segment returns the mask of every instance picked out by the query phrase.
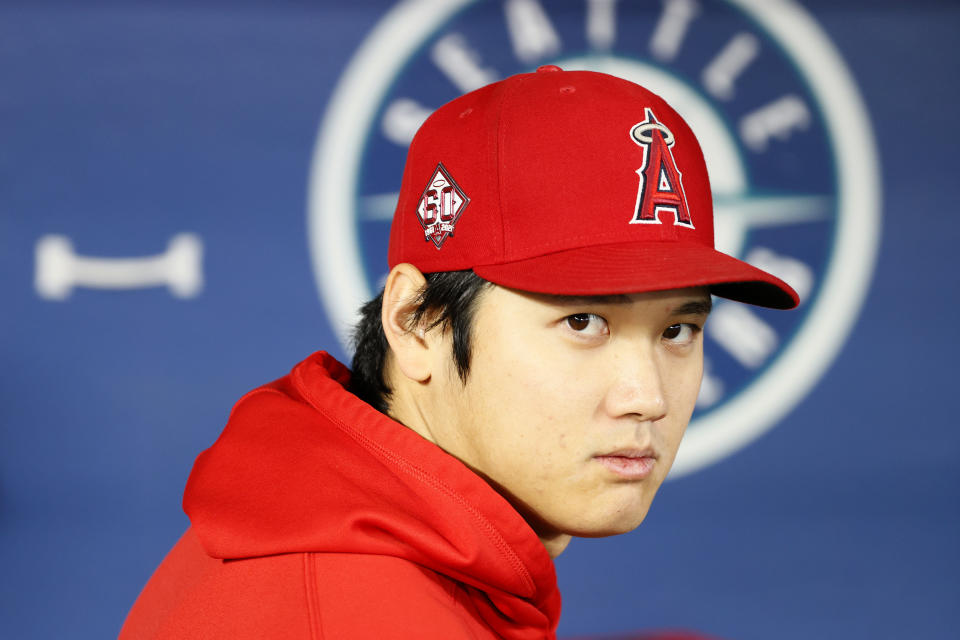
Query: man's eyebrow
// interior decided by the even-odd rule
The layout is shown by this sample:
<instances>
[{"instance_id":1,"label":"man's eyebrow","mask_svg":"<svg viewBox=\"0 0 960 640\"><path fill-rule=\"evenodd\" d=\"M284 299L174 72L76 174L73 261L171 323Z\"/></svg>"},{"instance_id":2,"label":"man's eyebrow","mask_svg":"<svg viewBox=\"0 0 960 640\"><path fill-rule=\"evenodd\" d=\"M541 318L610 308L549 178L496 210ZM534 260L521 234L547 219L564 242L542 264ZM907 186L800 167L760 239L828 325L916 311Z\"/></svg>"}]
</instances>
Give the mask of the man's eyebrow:
<instances>
[{"instance_id":1,"label":"man's eyebrow","mask_svg":"<svg viewBox=\"0 0 960 640\"><path fill-rule=\"evenodd\" d=\"M626 304L632 302L631 298L625 294L595 295L585 295L581 296L575 295L543 294L535 294L539 297L541 297L547 302L563 306L579 306L595 304Z\"/></svg>"},{"instance_id":2,"label":"man's eyebrow","mask_svg":"<svg viewBox=\"0 0 960 640\"><path fill-rule=\"evenodd\" d=\"M709 315L712 308L712 300L709 296L702 299L688 302L679 306L672 311L672 315L678 316L683 315Z\"/></svg>"},{"instance_id":3,"label":"man's eyebrow","mask_svg":"<svg viewBox=\"0 0 960 640\"><path fill-rule=\"evenodd\" d=\"M628 294L594 295L577 296L573 295L536 294L548 302L561 306L584 306L594 304L628 304L634 301ZM712 300L709 296L687 302L672 310L671 315L709 315L712 308Z\"/></svg>"}]
</instances>

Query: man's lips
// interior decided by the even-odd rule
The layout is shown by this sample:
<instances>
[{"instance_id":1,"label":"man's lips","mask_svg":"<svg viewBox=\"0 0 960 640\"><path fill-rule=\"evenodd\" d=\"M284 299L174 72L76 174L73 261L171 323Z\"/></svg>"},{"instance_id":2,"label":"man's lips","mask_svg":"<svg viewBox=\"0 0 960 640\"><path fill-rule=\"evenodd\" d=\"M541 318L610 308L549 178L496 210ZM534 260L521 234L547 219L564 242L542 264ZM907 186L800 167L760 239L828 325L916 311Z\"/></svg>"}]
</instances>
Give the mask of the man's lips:
<instances>
[{"instance_id":1,"label":"man's lips","mask_svg":"<svg viewBox=\"0 0 960 640\"><path fill-rule=\"evenodd\" d=\"M595 456L594 459L609 470L622 478L630 480L641 480L647 477L652 473L658 457L655 451L648 449L624 449Z\"/></svg>"}]
</instances>

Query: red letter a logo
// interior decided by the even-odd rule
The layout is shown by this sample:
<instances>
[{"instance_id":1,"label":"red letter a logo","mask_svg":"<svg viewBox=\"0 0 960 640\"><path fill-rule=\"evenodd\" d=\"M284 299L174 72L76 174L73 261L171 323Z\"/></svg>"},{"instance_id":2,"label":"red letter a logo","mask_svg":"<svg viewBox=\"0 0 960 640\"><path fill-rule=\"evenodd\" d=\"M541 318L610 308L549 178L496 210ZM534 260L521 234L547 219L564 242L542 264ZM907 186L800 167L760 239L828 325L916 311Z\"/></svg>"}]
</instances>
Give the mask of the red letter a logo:
<instances>
[{"instance_id":1,"label":"red letter a logo","mask_svg":"<svg viewBox=\"0 0 960 640\"><path fill-rule=\"evenodd\" d=\"M674 224L694 228L682 186L681 177L670 148L674 143L674 137L667 127L657 121L652 111L647 108L645 121L637 124L631 130L631 137L644 151L643 164L637 171L640 181L635 210L631 224L661 224L660 213L673 213Z\"/></svg>"}]
</instances>

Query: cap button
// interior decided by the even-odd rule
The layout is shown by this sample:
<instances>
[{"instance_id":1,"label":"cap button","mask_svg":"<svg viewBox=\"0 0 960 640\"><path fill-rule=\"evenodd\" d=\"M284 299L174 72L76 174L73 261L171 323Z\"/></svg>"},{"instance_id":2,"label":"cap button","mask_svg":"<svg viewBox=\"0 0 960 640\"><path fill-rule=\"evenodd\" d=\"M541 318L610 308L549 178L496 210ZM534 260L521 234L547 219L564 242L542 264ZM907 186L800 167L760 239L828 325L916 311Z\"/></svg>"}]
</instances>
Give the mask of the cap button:
<instances>
[{"instance_id":1,"label":"cap button","mask_svg":"<svg viewBox=\"0 0 960 640\"><path fill-rule=\"evenodd\" d=\"M562 68L556 65L542 65L536 69L537 74L538 73L555 72L559 72L564 70Z\"/></svg>"}]
</instances>

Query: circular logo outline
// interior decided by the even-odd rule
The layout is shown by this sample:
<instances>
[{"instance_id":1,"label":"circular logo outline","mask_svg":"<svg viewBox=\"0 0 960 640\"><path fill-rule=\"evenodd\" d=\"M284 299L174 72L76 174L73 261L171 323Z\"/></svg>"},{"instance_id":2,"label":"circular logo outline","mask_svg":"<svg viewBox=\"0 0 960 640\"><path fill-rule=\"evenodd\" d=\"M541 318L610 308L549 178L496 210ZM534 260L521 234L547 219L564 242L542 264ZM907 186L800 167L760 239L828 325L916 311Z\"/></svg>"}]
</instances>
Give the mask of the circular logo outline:
<instances>
[{"instance_id":1,"label":"circular logo outline","mask_svg":"<svg viewBox=\"0 0 960 640\"><path fill-rule=\"evenodd\" d=\"M835 163L838 213L828 265L816 296L807 302L806 319L767 368L735 396L691 423L670 475L674 478L702 469L739 450L773 427L808 394L837 356L855 324L872 278L880 236L880 175L879 160L867 113L854 81L836 49L810 15L792 1L771 3L760 0L726 0L768 33L794 65L819 108ZM406 0L389 11L361 44L336 85L321 123L313 155L308 190L308 238L319 294L335 334L346 347L359 308L373 293L367 283L355 226L356 203L342 185L356 185L362 151L378 107L396 75L432 32L473 0Z\"/></svg>"}]
</instances>

